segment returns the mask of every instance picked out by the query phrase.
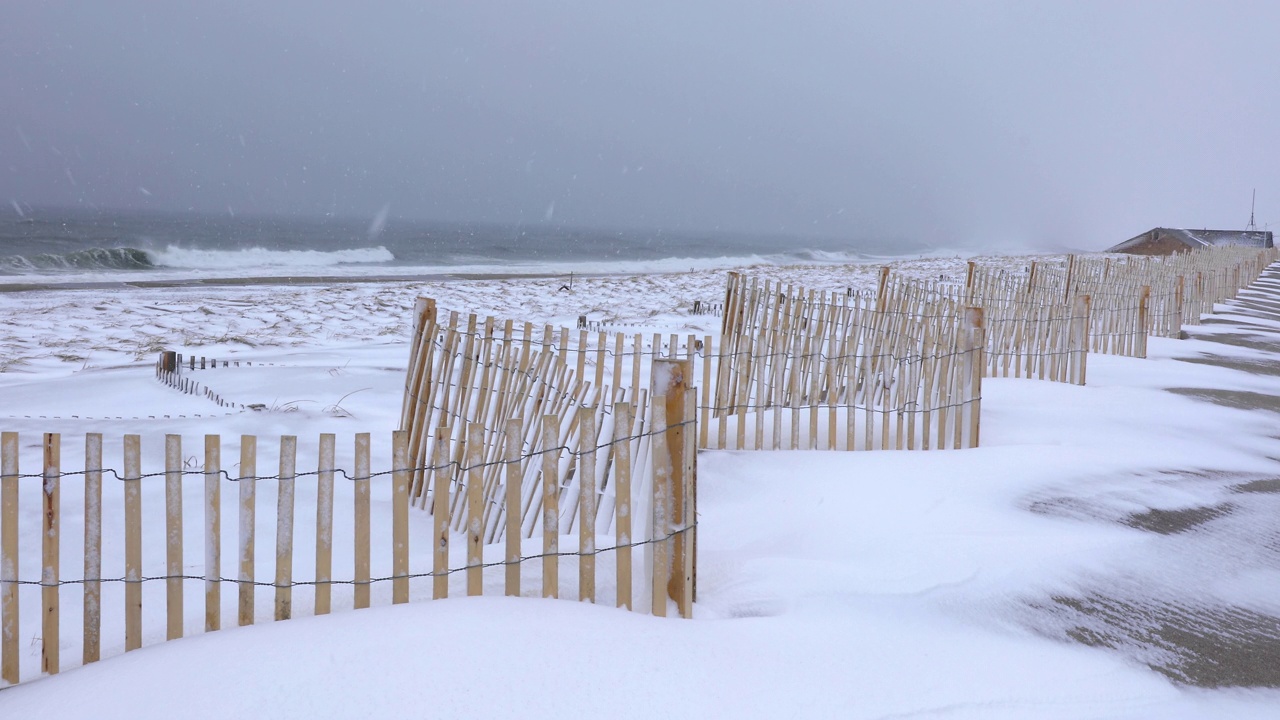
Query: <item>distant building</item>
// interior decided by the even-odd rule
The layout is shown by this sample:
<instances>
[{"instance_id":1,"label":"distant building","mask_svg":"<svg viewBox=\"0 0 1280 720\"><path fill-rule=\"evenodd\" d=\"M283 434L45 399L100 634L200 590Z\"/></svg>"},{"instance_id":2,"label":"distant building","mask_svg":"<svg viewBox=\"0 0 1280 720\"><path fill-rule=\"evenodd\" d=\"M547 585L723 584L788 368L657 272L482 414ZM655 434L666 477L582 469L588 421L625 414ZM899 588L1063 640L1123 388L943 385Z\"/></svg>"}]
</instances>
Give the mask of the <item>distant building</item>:
<instances>
[{"instance_id":1,"label":"distant building","mask_svg":"<svg viewBox=\"0 0 1280 720\"><path fill-rule=\"evenodd\" d=\"M1168 255L1197 248L1237 246L1241 247L1268 248L1273 247L1273 233L1268 231L1196 230L1190 229L1154 228L1104 251L1106 252L1145 255Z\"/></svg>"}]
</instances>

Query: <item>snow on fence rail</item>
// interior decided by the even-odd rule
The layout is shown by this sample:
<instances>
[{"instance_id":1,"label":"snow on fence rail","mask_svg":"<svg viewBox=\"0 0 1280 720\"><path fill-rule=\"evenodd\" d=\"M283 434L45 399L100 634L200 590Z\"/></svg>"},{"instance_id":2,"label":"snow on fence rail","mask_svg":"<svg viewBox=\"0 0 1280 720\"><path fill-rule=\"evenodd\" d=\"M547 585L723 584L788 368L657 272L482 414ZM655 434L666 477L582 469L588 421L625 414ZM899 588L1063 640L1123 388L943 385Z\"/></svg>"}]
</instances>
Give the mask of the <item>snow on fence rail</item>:
<instances>
[{"instance_id":1,"label":"snow on fence rail","mask_svg":"<svg viewBox=\"0 0 1280 720\"><path fill-rule=\"evenodd\" d=\"M66 470L59 434L45 434L39 446L41 473L21 473L19 434L0 434L0 683L11 684L77 664L61 655L80 644L80 663L191 633L218 631L224 622L247 626L267 617L282 621L302 613L325 614L338 607L367 608L375 598L393 603L449 596L451 576L465 574L465 593L561 596L561 561L578 565L577 600L611 599L618 606L667 615L669 600L684 618L692 614L695 457L685 438L692 437L692 418L667 420L659 403L655 422L638 438L623 422L610 436L598 433L590 409L580 409L578 441L526 447L518 421L506 424L501 456L490 457L483 424L467 423L465 441L454 446L447 427L441 428L437 465L416 468L409 461L409 433L393 433L390 470L372 472L370 434L356 434L350 470L335 465L335 435L320 435L314 471L298 472L296 436L279 438L279 473L258 474L258 438L241 435L237 469L225 471L220 436L203 436L203 456L184 454L181 435L165 436L163 470L145 472L142 438L124 435L120 468L103 466L103 435L86 434L81 469ZM526 548L520 513L505 513L505 543L487 543L480 530L483 514L519 504L530 467L562 478L565 465L573 468L571 485L548 484L538 542ZM595 486L603 454L616 451L616 467L628 467L629 448L644 438L654 479L642 492L623 471L610 486ZM410 513L411 479L425 472L435 479L426 492L432 515ZM570 519L554 508L560 493L578 493L576 536L562 534ZM491 505L483 490L491 470L501 472L502 491ZM256 541L274 528L274 563L264 563ZM19 546L20 526L40 529L36 546ZM83 562L83 572L64 572L62 558ZM452 517L467 518L462 536L449 531ZM20 642L29 635L39 648L37 660ZM632 563L632 549L644 548L644 563ZM605 583L597 588L597 560L604 565ZM224 607L225 584L235 588L232 603ZM597 512L597 499L608 497L610 512ZM184 478L200 480L200 488L183 487ZM63 489L77 498L64 509ZM234 533L223 534L224 519L235 524ZM644 508L637 528L631 507ZM271 588L271 598L257 596L257 588ZM501 580L484 571L504 567ZM626 404L618 404L613 413L626 417ZM550 420L542 428L554 436Z\"/></svg>"}]
</instances>

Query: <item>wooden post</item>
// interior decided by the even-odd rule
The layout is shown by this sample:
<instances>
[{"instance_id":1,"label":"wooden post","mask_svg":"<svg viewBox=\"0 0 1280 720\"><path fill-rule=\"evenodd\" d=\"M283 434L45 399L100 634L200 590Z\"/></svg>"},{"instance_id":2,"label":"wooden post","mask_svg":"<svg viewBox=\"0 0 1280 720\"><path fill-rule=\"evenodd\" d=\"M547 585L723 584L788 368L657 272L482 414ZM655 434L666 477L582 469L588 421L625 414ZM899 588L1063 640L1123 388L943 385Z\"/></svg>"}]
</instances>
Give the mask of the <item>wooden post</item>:
<instances>
[{"instance_id":1,"label":"wooden post","mask_svg":"<svg viewBox=\"0 0 1280 720\"><path fill-rule=\"evenodd\" d=\"M19 439L18 433L7 431L0 434L0 678L12 685L19 683L19 597L17 584L19 568L18 539L18 511Z\"/></svg>"},{"instance_id":2,"label":"wooden post","mask_svg":"<svg viewBox=\"0 0 1280 720\"><path fill-rule=\"evenodd\" d=\"M1064 286L1064 292L1063 301L1064 303L1072 296L1072 284L1075 268L1075 255L1073 254L1068 256L1068 261Z\"/></svg>"},{"instance_id":3,"label":"wooden post","mask_svg":"<svg viewBox=\"0 0 1280 720\"><path fill-rule=\"evenodd\" d=\"M1184 323L1184 313L1185 279L1183 275L1179 275L1176 279L1175 284L1175 301L1172 338L1181 339L1182 335L1182 327Z\"/></svg>"},{"instance_id":4,"label":"wooden post","mask_svg":"<svg viewBox=\"0 0 1280 720\"><path fill-rule=\"evenodd\" d=\"M968 397L963 399L969 402L968 414L969 426L969 447L974 448L979 447L981 407L981 385L985 361L983 357L985 345L984 310L978 306L965 309L965 328L968 339L968 352L965 357L964 368L966 383L970 390ZM957 427L962 421L957 412Z\"/></svg>"},{"instance_id":5,"label":"wooden post","mask_svg":"<svg viewBox=\"0 0 1280 720\"><path fill-rule=\"evenodd\" d=\"M1071 338L1075 341L1071 350L1072 370L1067 381L1079 385L1085 385L1087 374L1087 360L1089 349L1089 335L1091 308L1091 296L1087 295L1077 296L1073 310Z\"/></svg>"},{"instance_id":6,"label":"wooden post","mask_svg":"<svg viewBox=\"0 0 1280 720\"><path fill-rule=\"evenodd\" d=\"M468 596L483 595L483 552L482 539L484 500L483 492L484 474L484 424L479 422L468 423L466 445L467 482L466 487L467 513L467 568L466 575Z\"/></svg>"},{"instance_id":7,"label":"wooden post","mask_svg":"<svg viewBox=\"0 0 1280 720\"><path fill-rule=\"evenodd\" d=\"M354 486L354 609L369 608L371 595L370 574L370 433L360 433L355 435Z\"/></svg>"},{"instance_id":8,"label":"wooden post","mask_svg":"<svg viewBox=\"0 0 1280 720\"><path fill-rule=\"evenodd\" d=\"M505 576L505 594L509 596L519 596L521 592L521 558L522 554L521 517L521 482L523 475L521 464L522 441L523 435L522 421L518 418L507 420L505 436L505 458L506 462L505 485L505 553L506 557ZM620 349L622 335L617 335ZM621 361L615 356L616 363Z\"/></svg>"},{"instance_id":9,"label":"wooden post","mask_svg":"<svg viewBox=\"0 0 1280 720\"><path fill-rule=\"evenodd\" d=\"M141 648L142 632L142 584L141 517L140 479L141 475L140 454L140 435L124 435L124 470L125 570L125 651Z\"/></svg>"},{"instance_id":10,"label":"wooden post","mask_svg":"<svg viewBox=\"0 0 1280 720\"><path fill-rule=\"evenodd\" d=\"M404 431L393 431L393 455L392 544L393 604L400 604L409 602L409 486L411 472L408 448L409 434Z\"/></svg>"},{"instance_id":11,"label":"wooden post","mask_svg":"<svg viewBox=\"0 0 1280 720\"><path fill-rule=\"evenodd\" d=\"M220 435L205 435L204 511L205 549L205 632L212 632L220 629L221 607L221 541L220 537L221 515L220 483L221 477L220 448Z\"/></svg>"},{"instance_id":12,"label":"wooden post","mask_svg":"<svg viewBox=\"0 0 1280 720\"><path fill-rule=\"evenodd\" d=\"M449 469L449 442L451 435L448 426L442 425L436 429L434 455L435 477L432 508L434 532L433 571L433 599L448 598L449 530L449 487L451 476Z\"/></svg>"},{"instance_id":13,"label":"wooden post","mask_svg":"<svg viewBox=\"0 0 1280 720\"><path fill-rule=\"evenodd\" d=\"M594 408L580 407L579 412L579 463L578 474L579 498L579 600L595 603L595 525L597 500L596 495L596 448L598 440Z\"/></svg>"},{"instance_id":14,"label":"wooden post","mask_svg":"<svg viewBox=\"0 0 1280 720\"><path fill-rule=\"evenodd\" d=\"M89 432L86 436L85 455L84 588L83 611L83 644L82 663L86 665L100 659L101 596L101 520L102 434Z\"/></svg>"},{"instance_id":15,"label":"wooden post","mask_svg":"<svg viewBox=\"0 0 1280 720\"><path fill-rule=\"evenodd\" d=\"M238 626L253 625L255 617L254 555L256 527L256 436L241 435L239 494L240 504L238 522L239 534L238 569Z\"/></svg>"},{"instance_id":16,"label":"wooden post","mask_svg":"<svg viewBox=\"0 0 1280 720\"><path fill-rule=\"evenodd\" d=\"M279 472L277 506L277 521L275 563L275 620L289 620L292 615L293 551L294 503L296 470L296 436L285 436L280 437Z\"/></svg>"},{"instance_id":17,"label":"wooden post","mask_svg":"<svg viewBox=\"0 0 1280 720\"><path fill-rule=\"evenodd\" d=\"M332 569L334 472L336 441L335 435L331 433L320 434L318 455L317 490L315 600L314 614L319 615L328 614L331 608L332 588Z\"/></svg>"},{"instance_id":18,"label":"wooden post","mask_svg":"<svg viewBox=\"0 0 1280 720\"><path fill-rule=\"evenodd\" d=\"M182 479L183 459L180 434L167 434L165 440L166 562L166 611L167 623L166 640L180 639L183 634L183 582L180 576L183 575L182 508Z\"/></svg>"},{"instance_id":19,"label":"wooden post","mask_svg":"<svg viewBox=\"0 0 1280 720\"><path fill-rule=\"evenodd\" d=\"M633 411L630 403L621 402L614 405L614 446L616 475L614 480L615 508L615 528L616 562L617 606L632 609L632 561L631 474L631 448L630 437L633 420Z\"/></svg>"},{"instance_id":20,"label":"wooden post","mask_svg":"<svg viewBox=\"0 0 1280 720\"><path fill-rule=\"evenodd\" d=\"M668 584L671 576L672 555L670 542L664 540L671 531L671 483L672 467L666 432L654 432L651 443L652 457L651 543L649 550L651 557L651 612L654 616L665 617L667 613ZM667 426L666 414L667 400L664 395L654 395L652 399L652 428L662 428Z\"/></svg>"},{"instance_id":21,"label":"wooden post","mask_svg":"<svg viewBox=\"0 0 1280 720\"><path fill-rule=\"evenodd\" d=\"M50 675L58 673L60 664L59 601L60 501L60 435L46 432L43 439L43 478L42 495L43 499L41 592L43 609L42 616L42 638L41 671Z\"/></svg>"},{"instance_id":22,"label":"wooden post","mask_svg":"<svg viewBox=\"0 0 1280 720\"><path fill-rule=\"evenodd\" d=\"M886 293L890 269L887 265L880 268L877 292L876 304L876 311L880 313L884 312L886 308Z\"/></svg>"},{"instance_id":23,"label":"wooden post","mask_svg":"<svg viewBox=\"0 0 1280 720\"><path fill-rule=\"evenodd\" d=\"M691 375L691 367L687 360L663 360L654 362L652 386L655 395L665 396L664 425L653 425L657 432L667 427L664 433L667 457L661 464L655 458L655 469L661 465L670 469L665 480L668 486L665 491L669 512L667 519L668 530L660 531L659 524L655 522L655 539L692 523L686 478L687 461L686 434L694 432L696 428L686 427L685 421L692 416L688 408L688 381ZM671 548L668 571L667 593L676 601L683 617L692 617L692 585L683 569L691 560L693 544L692 530L688 530L677 535L668 543L660 543ZM655 508L658 504L658 491L655 486ZM655 471L655 485L659 482Z\"/></svg>"},{"instance_id":24,"label":"wooden post","mask_svg":"<svg viewBox=\"0 0 1280 720\"><path fill-rule=\"evenodd\" d=\"M542 596L554 598L559 597L558 566L559 510L558 506L559 420L557 416L548 414L543 417L543 446L542 469L543 513L542 521L543 531L543 579Z\"/></svg>"},{"instance_id":25,"label":"wooden post","mask_svg":"<svg viewBox=\"0 0 1280 720\"><path fill-rule=\"evenodd\" d=\"M1145 285L1140 288L1138 311L1138 325L1135 337L1135 357L1142 358L1147 358L1147 343L1149 320L1150 286Z\"/></svg>"}]
</instances>

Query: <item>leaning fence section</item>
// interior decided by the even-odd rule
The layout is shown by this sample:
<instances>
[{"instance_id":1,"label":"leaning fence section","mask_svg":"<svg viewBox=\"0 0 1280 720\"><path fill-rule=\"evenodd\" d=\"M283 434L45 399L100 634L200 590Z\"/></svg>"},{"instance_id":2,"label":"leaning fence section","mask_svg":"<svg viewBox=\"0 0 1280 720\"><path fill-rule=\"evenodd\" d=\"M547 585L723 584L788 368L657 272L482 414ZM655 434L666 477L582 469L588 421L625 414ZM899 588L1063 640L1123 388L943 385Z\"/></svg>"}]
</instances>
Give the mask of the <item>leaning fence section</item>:
<instances>
[{"instance_id":1,"label":"leaning fence section","mask_svg":"<svg viewBox=\"0 0 1280 720\"><path fill-rule=\"evenodd\" d=\"M958 307L946 298L932 297L911 283L883 283L875 299L850 293L824 293L731 273L728 280L720 344L716 358L714 405L715 436L704 446L735 449L815 448L840 450L962 448L978 445L984 338L983 310Z\"/></svg>"},{"instance_id":2,"label":"leaning fence section","mask_svg":"<svg viewBox=\"0 0 1280 720\"><path fill-rule=\"evenodd\" d=\"M410 463L408 432L393 433L390 470L373 471L370 434L356 434L349 467L335 464L336 436L320 435L312 469L301 470L296 436L281 436L276 452L243 435L227 458L220 436L205 435L194 451L177 434L163 437L163 470L146 467L162 443L145 448L140 436L124 435L118 449L105 452L102 434L84 436L83 461L66 459L60 434L44 434L35 457L23 457L17 432L0 435L0 683L11 684L158 642L235 625L422 599L495 592L606 602L659 615L691 613L693 585L692 545L694 480L693 419L683 416L684 399L670 394L654 399L654 421L638 435L628 421L600 427L589 407L580 409L577 440L566 443L551 420L536 426L547 435L543 445L531 444L516 420L502 428L502 453L493 458L483 423L467 423L463 441L455 444L447 426L441 426L436 464L417 468ZM521 528L531 478L543 474L541 516L532 541ZM423 491L430 514L411 513L412 478L424 470L434 481ZM506 530L500 543L485 538L483 516L496 512ZM575 517L555 510L570 491L577 497ZM259 473L261 456L278 461L278 472ZM613 416L630 419L629 404L612 405ZM500 493L486 495L493 471L498 473ZM649 478L643 493L633 479L645 472ZM451 530L457 516L465 518L462 533ZM20 538L38 538L38 544L20 545ZM560 574L576 568L576 582ZM643 440L642 458L631 452Z\"/></svg>"},{"instance_id":3,"label":"leaning fence section","mask_svg":"<svg viewBox=\"0 0 1280 720\"><path fill-rule=\"evenodd\" d=\"M457 448L465 425L476 422L485 428L482 443L486 459L500 458L509 443L518 442L534 451L577 442L591 429L610 435L621 433L632 438L626 448L612 444L602 452L594 480L597 488L611 488L625 471L642 488L647 488L654 474L646 459L651 455L652 430L665 422L661 411L678 411L692 422L698 414L697 369L706 365L703 339L579 331L471 316L464 321L458 312L440 312L431 299L418 300L400 426L408 433L410 457L417 468L411 483L412 502L428 510L426 495L436 480L432 467L446 442ZM510 525L497 500L503 486L498 469L488 470L482 495L481 531L486 541L500 541L514 526L521 537L534 537L552 516L563 516L565 525L573 528L582 499L575 467L562 463L555 468L530 468L517 524ZM469 500L454 500L453 526L458 531L468 522L459 511ZM520 438L508 439L504 429L519 420ZM607 497L601 510L612 517L613 503ZM694 442L699 434L691 424L687 434ZM663 409L659 401L671 403L678 397L679 404Z\"/></svg>"}]
</instances>

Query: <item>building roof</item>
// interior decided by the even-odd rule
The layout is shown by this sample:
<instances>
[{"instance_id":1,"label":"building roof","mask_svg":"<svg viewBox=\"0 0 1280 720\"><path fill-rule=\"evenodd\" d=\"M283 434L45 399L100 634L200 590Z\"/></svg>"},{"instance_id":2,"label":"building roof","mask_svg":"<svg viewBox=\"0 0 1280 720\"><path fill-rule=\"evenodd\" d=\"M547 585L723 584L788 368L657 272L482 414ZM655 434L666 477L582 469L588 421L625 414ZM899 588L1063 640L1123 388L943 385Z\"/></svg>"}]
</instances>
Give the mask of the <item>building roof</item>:
<instances>
[{"instance_id":1,"label":"building roof","mask_svg":"<svg viewBox=\"0 0 1280 720\"><path fill-rule=\"evenodd\" d=\"M1247 247L1268 248L1273 246L1273 233L1269 231L1154 228L1106 250L1109 252L1127 252L1146 244L1160 241L1181 243L1188 248L1240 246Z\"/></svg>"}]
</instances>

